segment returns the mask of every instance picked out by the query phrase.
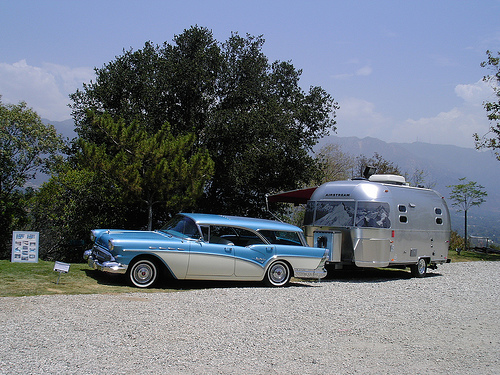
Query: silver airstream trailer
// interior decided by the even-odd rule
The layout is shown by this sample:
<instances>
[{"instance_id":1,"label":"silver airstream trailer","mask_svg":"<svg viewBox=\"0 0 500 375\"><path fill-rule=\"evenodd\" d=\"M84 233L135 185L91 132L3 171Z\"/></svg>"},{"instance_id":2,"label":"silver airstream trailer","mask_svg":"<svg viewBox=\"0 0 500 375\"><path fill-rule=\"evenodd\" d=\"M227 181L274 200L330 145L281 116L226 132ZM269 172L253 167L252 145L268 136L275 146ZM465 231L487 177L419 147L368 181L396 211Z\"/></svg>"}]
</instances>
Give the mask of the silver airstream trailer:
<instances>
[{"instance_id":1,"label":"silver airstream trailer","mask_svg":"<svg viewBox=\"0 0 500 375\"><path fill-rule=\"evenodd\" d=\"M403 176L393 175L373 175L368 178L329 182L318 187L279 194L268 197L271 202L283 202L306 203L304 230L308 242L311 246L329 248L330 254L327 265L330 270L343 268L347 266L368 267L389 267L400 268L410 267L412 274L417 277L425 276L428 268L435 269L438 264L449 262L448 251L450 236L450 221L449 212L444 198L434 190L408 186Z\"/></svg>"}]
</instances>

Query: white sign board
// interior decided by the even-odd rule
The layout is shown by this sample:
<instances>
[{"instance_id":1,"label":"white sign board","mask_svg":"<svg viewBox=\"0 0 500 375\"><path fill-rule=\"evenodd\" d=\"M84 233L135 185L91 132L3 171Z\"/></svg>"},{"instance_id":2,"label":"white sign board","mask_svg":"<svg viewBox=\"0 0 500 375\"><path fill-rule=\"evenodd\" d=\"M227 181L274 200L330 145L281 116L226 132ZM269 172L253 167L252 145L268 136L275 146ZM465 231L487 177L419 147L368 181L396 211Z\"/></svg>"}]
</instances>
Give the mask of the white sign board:
<instances>
[{"instance_id":1,"label":"white sign board","mask_svg":"<svg viewBox=\"0 0 500 375\"><path fill-rule=\"evenodd\" d=\"M60 277L62 273L67 273L69 272L70 264L56 261L54 267L54 271L60 272L59 273L58 278L56 284L59 284Z\"/></svg>"},{"instance_id":2,"label":"white sign board","mask_svg":"<svg viewBox=\"0 0 500 375\"><path fill-rule=\"evenodd\" d=\"M70 268L70 264L57 261L56 260L53 271L68 273Z\"/></svg>"},{"instance_id":3,"label":"white sign board","mask_svg":"<svg viewBox=\"0 0 500 375\"><path fill-rule=\"evenodd\" d=\"M25 262L36 263L38 262L39 242L39 232L13 231L11 262Z\"/></svg>"}]
</instances>

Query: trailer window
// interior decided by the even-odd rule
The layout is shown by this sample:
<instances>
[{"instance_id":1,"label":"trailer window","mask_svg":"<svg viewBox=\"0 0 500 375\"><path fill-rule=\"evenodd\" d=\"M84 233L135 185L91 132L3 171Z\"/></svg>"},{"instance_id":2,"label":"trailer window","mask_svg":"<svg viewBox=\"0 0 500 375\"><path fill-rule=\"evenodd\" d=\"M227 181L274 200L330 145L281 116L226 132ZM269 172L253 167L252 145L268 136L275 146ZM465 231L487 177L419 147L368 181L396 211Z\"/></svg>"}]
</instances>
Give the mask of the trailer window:
<instances>
[{"instance_id":1,"label":"trailer window","mask_svg":"<svg viewBox=\"0 0 500 375\"><path fill-rule=\"evenodd\" d=\"M358 227L385 228L391 228L391 223L389 218L390 208L388 203L374 202L358 202L358 205L356 214L355 225Z\"/></svg>"},{"instance_id":2,"label":"trailer window","mask_svg":"<svg viewBox=\"0 0 500 375\"><path fill-rule=\"evenodd\" d=\"M408 221L408 220L407 216L403 215L400 215L399 217L399 221L402 223L407 223Z\"/></svg>"},{"instance_id":3,"label":"trailer window","mask_svg":"<svg viewBox=\"0 0 500 375\"><path fill-rule=\"evenodd\" d=\"M442 225L443 223L443 219L439 217L437 217L436 220L436 224L438 225Z\"/></svg>"},{"instance_id":4,"label":"trailer window","mask_svg":"<svg viewBox=\"0 0 500 375\"><path fill-rule=\"evenodd\" d=\"M406 212L407 212L406 206L404 205L398 205L398 208L399 212L405 213Z\"/></svg>"},{"instance_id":5,"label":"trailer window","mask_svg":"<svg viewBox=\"0 0 500 375\"><path fill-rule=\"evenodd\" d=\"M314 211L316 206L316 202L314 201L308 201L306 208L304 219L304 225L312 225L314 220Z\"/></svg>"},{"instance_id":6,"label":"trailer window","mask_svg":"<svg viewBox=\"0 0 500 375\"><path fill-rule=\"evenodd\" d=\"M343 227L344 226L353 226L355 213L355 202L351 201L336 201L324 202L318 201L316 204L316 214L314 222L314 225L319 226Z\"/></svg>"},{"instance_id":7,"label":"trailer window","mask_svg":"<svg viewBox=\"0 0 500 375\"><path fill-rule=\"evenodd\" d=\"M435 208L435 214L440 215L442 214L442 212L441 208Z\"/></svg>"}]
</instances>

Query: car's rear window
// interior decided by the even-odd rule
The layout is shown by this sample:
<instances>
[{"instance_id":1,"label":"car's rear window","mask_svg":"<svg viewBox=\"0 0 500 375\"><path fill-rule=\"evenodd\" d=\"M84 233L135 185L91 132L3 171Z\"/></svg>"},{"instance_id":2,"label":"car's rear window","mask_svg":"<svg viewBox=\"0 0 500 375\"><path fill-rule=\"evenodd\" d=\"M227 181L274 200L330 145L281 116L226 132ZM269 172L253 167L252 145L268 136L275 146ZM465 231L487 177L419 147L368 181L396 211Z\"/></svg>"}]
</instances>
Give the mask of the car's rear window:
<instances>
[{"instance_id":1,"label":"car's rear window","mask_svg":"<svg viewBox=\"0 0 500 375\"><path fill-rule=\"evenodd\" d=\"M278 244L296 246L304 246L301 240L301 236L299 232L270 230L259 230L258 232L262 234L271 244Z\"/></svg>"}]
</instances>

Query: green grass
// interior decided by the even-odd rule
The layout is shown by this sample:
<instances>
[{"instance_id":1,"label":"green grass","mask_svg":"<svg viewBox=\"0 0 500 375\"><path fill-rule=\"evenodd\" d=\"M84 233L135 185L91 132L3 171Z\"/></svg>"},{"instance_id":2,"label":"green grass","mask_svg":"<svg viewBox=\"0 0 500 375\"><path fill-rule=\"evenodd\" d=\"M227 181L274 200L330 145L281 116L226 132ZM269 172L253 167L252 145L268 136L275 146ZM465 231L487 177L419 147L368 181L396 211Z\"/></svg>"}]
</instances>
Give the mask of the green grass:
<instances>
[{"instance_id":1,"label":"green grass","mask_svg":"<svg viewBox=\"0 0 500 375\"><path fill-rule=\"evenodd\" d=\"M500 254L496 254L492 253L488 254L480 252L470 251L462 251L459 256L456 251L449 250L449 258L454 262L459 262L482 261L500 261Z\"/></svg>"},{"instance_id":2,"label":"green grass","mask_svg":"<svg viewBox=\"0 0 500 375\"><path fill-rule=\"evenodd\" d=\"M55 262L43 261L36 263L12 263L8 260L0 260L0 297L11 296L9 297L42 295L65 294L104 294L136 292L155 292L160 291L164 292L173 290L163 288L159 289L149 288L145 290L127 286L126 280L122 277L118 276L107 275L89 268L88 264L71 264L69 272L61 274L57 284L59 273L53 270Z\"/></svg>"},{"instance_id":3,"label":"green grass","mask_svg":"<svg viewBox=\"0 0 500 375\"><path fill-rule=\"evenodd\" d=\"M57 283L59 274L53 270L55 262L43 261L41 260L37 263L12 263L8 260L0 260L0 297L9 297L64 294L109 294L139 292L169 292L187 289L194 289L208 287L215 287L223 285L219 283L183 282L179 284L160 285L156 288L140 289L128 286L125 277L109 275L90 269L87 264L71 264L69 272L60 274L59 284ZM500 254L490 254L468 251L464 251L459 255L454 251L449 251L449 256L453 262L486 261L500 261Z\"/></svg>"}]
</instances>

